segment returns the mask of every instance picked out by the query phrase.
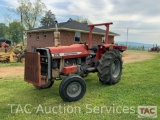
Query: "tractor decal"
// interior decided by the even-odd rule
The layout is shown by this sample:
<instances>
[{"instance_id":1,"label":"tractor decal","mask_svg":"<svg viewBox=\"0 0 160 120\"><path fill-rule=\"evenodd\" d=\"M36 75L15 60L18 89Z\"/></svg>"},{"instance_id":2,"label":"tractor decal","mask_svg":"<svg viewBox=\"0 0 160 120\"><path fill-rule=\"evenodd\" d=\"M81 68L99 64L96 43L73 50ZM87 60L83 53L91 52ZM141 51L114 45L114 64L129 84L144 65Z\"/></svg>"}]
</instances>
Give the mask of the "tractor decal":
<instances>
[{"instance_id":1,"label":"tractor decal","mask_svg":"<svg viewBox=\"0 0 160 120\"><path fill-rule=\"evenodd\" d=\"M56 53L52 54L52 57L59 57L64 56L77 55L82 54L82 52L69 52L67 53Z\"/></svg>"}]
</instances>

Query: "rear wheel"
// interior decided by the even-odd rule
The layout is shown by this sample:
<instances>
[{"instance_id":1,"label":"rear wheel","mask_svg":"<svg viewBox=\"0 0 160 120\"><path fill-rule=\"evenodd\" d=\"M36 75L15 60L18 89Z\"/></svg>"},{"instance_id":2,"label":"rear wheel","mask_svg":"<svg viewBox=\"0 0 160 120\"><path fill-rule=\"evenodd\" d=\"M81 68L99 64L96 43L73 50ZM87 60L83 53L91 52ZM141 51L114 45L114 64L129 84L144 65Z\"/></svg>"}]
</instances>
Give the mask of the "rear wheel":
<instances>
[{"instance_id":1,"label":"rear wheel","mask_svg":"<svg viewBox=\"0 0 160 120\"><path fill-rule=\"evenodd\" d=\"M122 72L122 57L119 51L117 50L109 50L111 51L106 51L106 53L104 53L99 61L98 68L97 66L98 72L99 81L103 84L112 85L117 83L118 82L119 82Z\"/></svg>"},{"instance_id":2,"label":"rear wheel","mask_svg":"<svg viewBox=\"0 0 160 120\"><path fill-rule=\"evenodd\" d=\"M84 78L82 78L79 76L70 76L68 77L67 77L63 80L62 81L59 88L59 93L61 97L64 101L73 102L71 101L76 101L82 98L84 95L86 91L86 85L83 79Z\"/></svg>"}]
</instances>

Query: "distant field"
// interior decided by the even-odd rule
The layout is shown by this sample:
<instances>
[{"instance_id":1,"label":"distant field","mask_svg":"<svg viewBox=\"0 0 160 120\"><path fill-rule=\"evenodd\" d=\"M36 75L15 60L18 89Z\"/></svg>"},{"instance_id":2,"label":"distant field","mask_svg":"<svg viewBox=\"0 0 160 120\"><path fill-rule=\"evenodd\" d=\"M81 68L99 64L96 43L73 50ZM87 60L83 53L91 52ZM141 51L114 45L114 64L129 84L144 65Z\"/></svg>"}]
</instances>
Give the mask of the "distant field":
<instances>
[{"instance_id":1,"label":"distant field","mask_svg":"<svg viewBox=\"0 0 160 120\"><path fill-rule=\"evenodd\" d=\"M126 50L128 51L123 52L122 56L123 56L124 63L127 63L138 62L150 59L152 59L158 54L160 53L152 52L144 51L140 51L136 50L138 51L130 50Z\"/></svg>"},{"instance_id":2,"label":"distant field","mask_svg":"<svg viewBox=\"0 0 160 120\"><path fill-rule=\"evenodd\" d=\"M145 61L133 63L125 63L123 69L123 74L119 83L113 86L108 86L102 85L99 81L96 73L89 74L89 76L85 78L87 89L85 96L80 100L76 102L70 102L72 103L65 102L59 97L58 88L61 81L55 81L54 85L50 89L42 90L36 90L31 84L27 84L23 79L23 75L15 77L9 76L0 78L0 120L36 120L98 120L133 120L138 119L138 106L157 106L158 110L158 119L160 119L160 72L160 54L149 53L145 52L145 54L153 55L153 58ZM1 65L0 63L0 68L8 66L10 65ZM19 66L23 66L23 64L16 64ZM131 53L136 53L133 51L128 51ZM14 104L12 109L10 104ZM26 111L23 110L26 105ZM128 52L125 53L128 54Z\"/></svg>"}]
</instances>

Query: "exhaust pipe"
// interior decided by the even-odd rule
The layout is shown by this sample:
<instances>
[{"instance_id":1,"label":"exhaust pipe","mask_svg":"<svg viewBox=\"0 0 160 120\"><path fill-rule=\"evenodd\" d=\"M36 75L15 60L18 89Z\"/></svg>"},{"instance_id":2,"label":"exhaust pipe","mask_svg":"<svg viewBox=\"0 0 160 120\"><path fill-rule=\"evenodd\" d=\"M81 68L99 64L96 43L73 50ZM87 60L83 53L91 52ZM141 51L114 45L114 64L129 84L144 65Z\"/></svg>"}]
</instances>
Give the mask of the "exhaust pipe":
<instances>
[{"instance_id":1,"label":"exhaust pipe","mask_svg":"<svg viewBox=\"0 0 160 120\"><path fill-rule=\"evenodd\" d=\"M60 32L58 30L58 23L59 22L55 21L55 27L56 31L54 33L54 46L58 47L59 46L61 45L60 40Z\"/></svg>"}]
</instances>

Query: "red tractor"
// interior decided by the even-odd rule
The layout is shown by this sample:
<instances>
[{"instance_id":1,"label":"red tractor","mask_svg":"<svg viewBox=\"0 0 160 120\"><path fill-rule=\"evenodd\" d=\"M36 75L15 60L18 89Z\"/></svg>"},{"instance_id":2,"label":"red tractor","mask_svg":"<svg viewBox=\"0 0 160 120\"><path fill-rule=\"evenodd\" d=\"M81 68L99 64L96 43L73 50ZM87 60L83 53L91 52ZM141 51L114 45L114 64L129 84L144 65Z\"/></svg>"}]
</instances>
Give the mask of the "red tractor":
<instances>
[{"instance_id":1,"label":"red tractor","mask_svg":"<svg viewBox=\"0 0 160 120\"><path fill-rule=\"evenodd\" d=\"M86 76L91 72L97 72L98 74L99 80L102 84L109 85L113 85L117 83L120 79L122 72L122 57L120 53L121 52L125 51L127 47L125 46L119 46L112 44L108 44L108 41L109 25L113 23L104 23L102 24L95 24L89 25L90 29L89 39L89 43L87 44L83 43L79 44L75 44L68 46L49 47L43 48L38 48L37 47L36 52L26 52L25 61L25 81L29 83L31 83L38 89L44 89L49 88L53 85L54 81L54 80L61 79L62 81L59 88L59 93L61 97L64 101L76 101L82 98L84 95L86 91L86 85L84 79L82 78ZM95 26L101 26L99 25L104 25L106 26L106 30L105 43L100 45L97 45L97 47L92 47L92 31Z\"/></svg>"}]
</instances>

